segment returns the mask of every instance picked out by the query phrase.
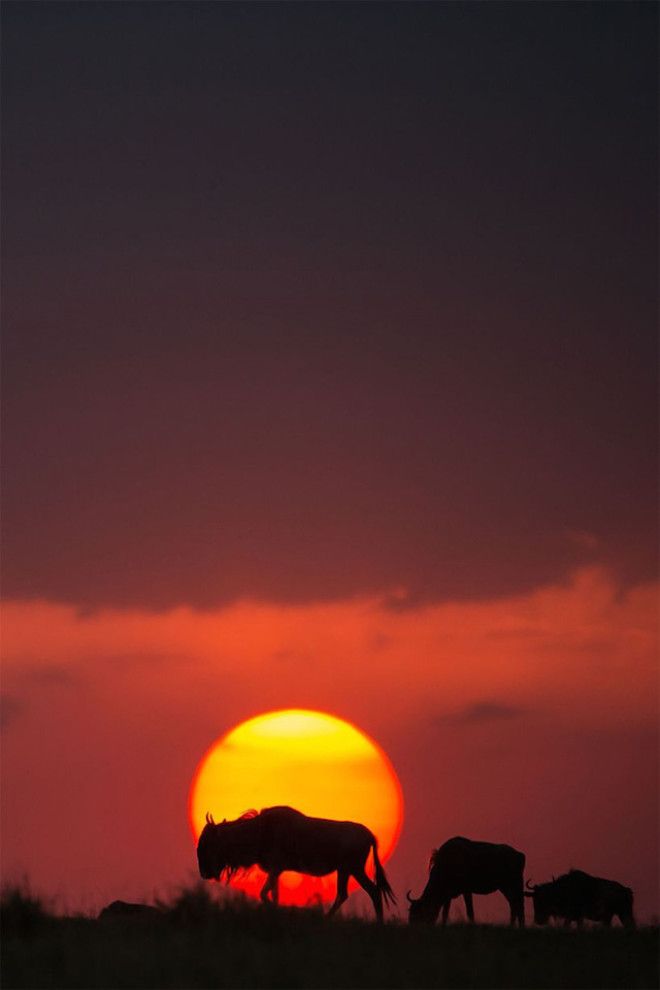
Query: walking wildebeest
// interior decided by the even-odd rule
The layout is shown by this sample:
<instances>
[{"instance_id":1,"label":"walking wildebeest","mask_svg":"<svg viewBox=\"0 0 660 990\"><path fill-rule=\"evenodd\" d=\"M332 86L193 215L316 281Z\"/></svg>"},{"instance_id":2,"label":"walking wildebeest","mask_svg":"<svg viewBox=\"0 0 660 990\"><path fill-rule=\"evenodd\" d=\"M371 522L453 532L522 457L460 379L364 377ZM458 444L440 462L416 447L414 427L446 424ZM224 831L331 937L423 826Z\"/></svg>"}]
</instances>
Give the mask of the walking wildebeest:
<instances>
[{"instance_id":1,"label":"walking wildebeest","mask_svg":"<svg viewBox=\"0 0 660 990\"><path fill-rule=\"evenodd\" d=\"M565 926L569 926L574 920L580 928L584 919L599 922L609 927L614 916L618 916L622 924L628 927L634 927L633 906L633 891L617 882L595 877L578 870L572 870L558 878L542 884L532 885L528 880L527 887L531 890L524 895L533 899L535 924L544 925L552 918L563 918Z\"/></svg>"},{"instance_id":2,"label":"walking wildebeest","mask_svg":"<svg viewBox=\"0 0 660 990\"><path fill-rule=\"evenodd\" d=\"M337 871L337 894L328 915L334 914L347 898L348 879L353 876L371 898L378 920L382 922L383 914L382 900L395 903L395 898L378 856L376 837L363 824L309 817L287 806L265 808L260 812L248 812L237 820L216 824L207 812L205 827L200 836L197 849L200 876L204 879L224 879L228 882L237 871L257 865L268 874L260 895L263 902L278 903L278 881L281 873L289 870L314 876L323 876ZM365 865L370 850L374 853L375 883L366 875Z\"/></svg>"},{"instance_id":3,"label":"walking wildebeest","mask_svg":"<svg viewBox=\"0 0 660 990\"><path fill-rule=\"evenodd\" d=\"M433 852L429 866L429 879L420 898L414 900L408 892L410 922L435 922L442 907L442 924L446 923L451 900L462 895L470 922L474 922L472 895L501 891L509 902L512 926L517 920L520 927L524 926L523 872L525 864L525 855L508 845L475 841L459 836L450 839Z\"/></svg>"}]
</instances>

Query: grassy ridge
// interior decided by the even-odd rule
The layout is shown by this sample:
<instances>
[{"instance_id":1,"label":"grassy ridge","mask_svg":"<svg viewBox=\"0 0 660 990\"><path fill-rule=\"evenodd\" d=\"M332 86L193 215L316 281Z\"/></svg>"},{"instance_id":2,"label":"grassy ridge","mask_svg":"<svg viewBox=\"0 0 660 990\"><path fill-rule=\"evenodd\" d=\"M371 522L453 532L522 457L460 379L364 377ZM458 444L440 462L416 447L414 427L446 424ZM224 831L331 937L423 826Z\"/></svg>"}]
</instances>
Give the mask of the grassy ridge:
<instances>
[{"instance_id":1,"label":"grassy ridge","mask_svg":"<svg viewBox=\"0 0 660 990\"><path fill-rule=\"evenodd\" d=\"M52 916L34 898L18 895L3 898L2 986L6 988L210 988L332 988L336 987L441 988L525 988L530 987L649 988L658 986L658 929L566 931L559 929L512 930L495 926L414 928L396 922L382 926L353 918L325 920L319 910L269 909L242 902L214 902L204 892L192 891L161 907L161 915L151 918L96 919Z\"/></svg>"}]
</instances>

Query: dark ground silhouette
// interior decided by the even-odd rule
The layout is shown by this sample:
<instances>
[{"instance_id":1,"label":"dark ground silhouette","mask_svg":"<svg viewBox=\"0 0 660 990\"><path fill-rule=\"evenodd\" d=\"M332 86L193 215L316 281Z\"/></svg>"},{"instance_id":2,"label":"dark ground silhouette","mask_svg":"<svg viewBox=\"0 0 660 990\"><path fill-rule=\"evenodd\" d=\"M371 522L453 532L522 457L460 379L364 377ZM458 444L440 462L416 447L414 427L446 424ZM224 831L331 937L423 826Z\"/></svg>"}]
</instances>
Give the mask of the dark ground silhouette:
<instances>
[{"instance_id":1,"label":"dark ground silhouette","mask_svg":"<svg viewBox=\"0 0 660 990\"><path fill-rule=\"evenodd\" d=\"M468 988L650 988L658 986L658 928L567 930L553 927L518 930L502 926L411 926L397 921L380 925L354 918L326 918L319 909L273 908L232 896L216 900L212 885L201 885L158 905L159 915L136 914L104 920L82 917L56 917L36 899L17 891L5 893L2 904L2 984L4 988L195 988L222 987L251 988Z\"/></svg>"}]
</instances>

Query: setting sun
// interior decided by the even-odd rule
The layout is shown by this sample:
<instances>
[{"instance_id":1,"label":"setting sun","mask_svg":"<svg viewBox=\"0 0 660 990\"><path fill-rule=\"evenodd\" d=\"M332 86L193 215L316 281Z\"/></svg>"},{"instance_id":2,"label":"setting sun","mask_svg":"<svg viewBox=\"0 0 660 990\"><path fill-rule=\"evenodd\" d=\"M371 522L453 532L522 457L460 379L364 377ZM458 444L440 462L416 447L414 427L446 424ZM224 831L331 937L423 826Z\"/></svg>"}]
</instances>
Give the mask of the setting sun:
<instances>
[{"instance_id":1,"label":"setting sun","mask_svg":"<svg viewBox=\"0 0 660 990\"><path fill-rule=\"evenodd\" d=\"M243 722L214 743L200 762L191 785L189 804L190 824L196 841L209 811L217 821L234 819L247 810L287 804L311 816L362 822L378 837L380 859L385 862L395 847L401 827L403 808L401 789L395 771L383 750L364 733L346 721L326 713L297 709L289 709L264 714ZM283 903L304 904L317 897L327 900L334 898L335 877L314 878L286 872L281 879L281 899ZM247 875L234 878L232 885L256 896L263 883L263 874L256 868Z\"/></svg>"}]
</instances>

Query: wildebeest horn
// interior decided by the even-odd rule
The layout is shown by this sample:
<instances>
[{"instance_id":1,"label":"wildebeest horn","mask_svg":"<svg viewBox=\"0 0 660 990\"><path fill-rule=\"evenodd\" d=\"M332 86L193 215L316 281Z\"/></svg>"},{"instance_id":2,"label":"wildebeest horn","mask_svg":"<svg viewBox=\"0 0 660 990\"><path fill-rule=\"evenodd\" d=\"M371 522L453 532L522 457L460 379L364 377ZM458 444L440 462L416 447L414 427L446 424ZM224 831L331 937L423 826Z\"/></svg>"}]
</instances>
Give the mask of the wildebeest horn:
<instances>
[{"instance_id":1,"label":"wildebeest horn","mask_svg":"<svg viewBox=\"0 0 660 990\"><path fill-rule=\"evenodd\" d=\"M534 891L536 887L536 885L532 884L530 879L529 881L529 878L526 882L526 885L525 885L528 890Z\"/></svg>"},{"instance_id":2,"label":"wildebeest horn","mask_svg":"<svg viewBox=\"0 0 660 990\"><path fill-rule=\"evenodd\" d=\"M407 899L411 904L415 902L415 898L414 900L411 896L411 892L409 889L406 894Z\"/></svg>"},{"instance_id":3,"label":"wildebeest horn","mask_svg":"<svg viewBox=\"0 0 660 990\"><path fill-rule=\"evenodd\" d=\"M206 823L212 825L216 824L215 823L212 815L207 811L206 816Z\"/></svg>"}]
</instances>

